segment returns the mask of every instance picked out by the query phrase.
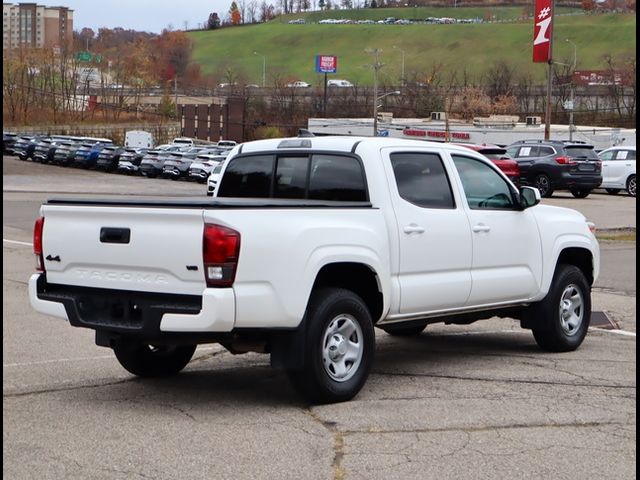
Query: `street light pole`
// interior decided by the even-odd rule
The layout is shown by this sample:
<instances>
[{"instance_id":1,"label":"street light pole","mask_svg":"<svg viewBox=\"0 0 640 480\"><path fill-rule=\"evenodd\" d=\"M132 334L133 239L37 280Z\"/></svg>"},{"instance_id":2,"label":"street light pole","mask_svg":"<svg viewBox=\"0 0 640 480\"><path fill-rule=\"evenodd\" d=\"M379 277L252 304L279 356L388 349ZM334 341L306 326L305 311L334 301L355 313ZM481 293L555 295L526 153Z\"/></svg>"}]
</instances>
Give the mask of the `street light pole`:
<instances>
[{"instance_id":1,"label":"street light pole","mask_svg":"<svg viewBox=\"0 0 640 480\"><path fill-rule=\"evenodd\" d=\"M258 55L262 57L263 61L262 76L262 87L264 88L266 84L266 56L263 55L258 53L259 52L253 51L254 55Z\"/></svg>"},{"instance_id":2,"label":"street light pole","mask_svg":"<svg viewBox=\"0 0 640 480\"><path fill-rule=\"evenodd\" d=\"M374 62L371 66L374 71L373 100L374 101L373 108L373 136L377 136L377 123L378 99L378 81L377 77L378 75L378 71L385 65L379 61L379 56L382 50L375 48L377 49L368 49L364 52L370 53L374 55Z\"/></svg>"},{"instance_id":3,"label":"street light pole","mask_svg":"<svg viewBox=\"0 0 640 480\"><path fill-rule=\"evenodd\" d=\"M398 47L394 45L393 48L396 49L400 50L402 57L401 76L401 86L405 86L405 51Z\"/></svg>"},{"instance_id":4,"label":"street light pole","mask_svg":"<svg viewBox=\"0 0 640 480\"><path fill-rule=\"evenodd\" d=\"M391 95L399 95L402 93L398 90L382 94L384 95L377 96L377 85L374 84L374 101L375 99L374 106L374 136L377 136L377 129L378 123L377 119L378 107L378 102L385 97Z\"/></svg>"},{"instance_id":5,"label":"street light pole","mask_svg":"<svg viewBox=\"0 0 640 480\"><path fill-rule=\"evenodd\" d=\"M574 91L573 76L576 68L577 62L577 47L575 43L569 39L566 39L566 42L570 43L573 47L574 51L574 59L573 63L571 84L570 91L570 99L571 105L569 123L569 141L573 141L574 119L574 104L575 96Z\"/></svg>"}]
</instances>

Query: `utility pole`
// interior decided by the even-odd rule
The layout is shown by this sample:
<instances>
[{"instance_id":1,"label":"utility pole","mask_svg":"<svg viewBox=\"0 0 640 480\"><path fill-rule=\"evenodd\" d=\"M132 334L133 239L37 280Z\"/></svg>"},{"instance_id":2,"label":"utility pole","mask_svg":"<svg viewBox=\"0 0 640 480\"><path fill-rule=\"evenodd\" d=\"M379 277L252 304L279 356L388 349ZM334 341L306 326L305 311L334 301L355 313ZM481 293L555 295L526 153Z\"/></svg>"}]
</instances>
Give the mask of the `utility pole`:
<instances>
[{"instance_id":1,"label":"utility pole","mask_svg":"<svg viewBox=\"0 0 640 480\"><path fill-rule=\"evenodd\" d=\"M374 56L374 63L370 65L374 72L373 99L373 136L377 136L378 132L377 128L378 126L378 120L377 116L378 112L378 71L385 65L379 61L379 57L381 50L376 48L374 49L368 49L364 52L369 53Z\"/></svg>"},{"instance_id":2,"label":"utility pole","mask_svg":"<svg viewBox=\"0 0 640 480\"><path fill-rule=\"evenodd\" d=\"M573 63L571 83L570 90L570 106L569 131L569 141L573 141L574 120L575 96L574 91L575 89L573 81L573 75L575 71L577 64L577 48L575 43L568 39L565 40L573 46L574 52L574 59Z\"/></svg>"}]
</instances>

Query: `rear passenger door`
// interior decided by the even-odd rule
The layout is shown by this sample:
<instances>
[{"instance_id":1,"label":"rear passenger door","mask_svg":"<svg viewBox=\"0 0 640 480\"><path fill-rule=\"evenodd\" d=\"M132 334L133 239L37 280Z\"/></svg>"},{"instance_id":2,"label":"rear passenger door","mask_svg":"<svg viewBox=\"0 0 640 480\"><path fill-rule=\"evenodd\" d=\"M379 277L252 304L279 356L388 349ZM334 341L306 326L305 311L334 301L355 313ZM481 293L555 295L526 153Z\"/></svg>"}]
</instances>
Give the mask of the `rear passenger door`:
<instances>
[{"instance_id":1,"label":"rear passenger door","mask_svg":"<svg viewBox=\"0 0 640 480\"><path fill-rule=\"evenodd\" d=\"M471 276L470 272L472 257L471 232L466 214L454 192L442 155L439 151L384 149L382 150L393 207L397 223L399 260L399 268L397 274L400 290L400 314L416 314L464 307L471 290Z\"/></svg>"}]
</instances>

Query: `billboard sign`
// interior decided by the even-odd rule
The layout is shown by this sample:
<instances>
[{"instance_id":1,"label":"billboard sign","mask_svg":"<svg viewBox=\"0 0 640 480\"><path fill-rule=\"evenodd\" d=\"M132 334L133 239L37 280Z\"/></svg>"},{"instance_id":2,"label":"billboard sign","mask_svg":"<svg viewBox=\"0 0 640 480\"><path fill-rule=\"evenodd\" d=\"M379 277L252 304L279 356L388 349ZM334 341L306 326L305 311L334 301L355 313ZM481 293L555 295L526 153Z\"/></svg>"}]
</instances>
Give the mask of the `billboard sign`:
<instances>
[{"instance_id":1,"label":"billboard sign","mask_svg":"<svg viewBox=\"0 0 640 480\"><path fill-rule=\"evenodd\" d=\"M316 73L337 73L337 56L327 55L316 55Z\"/></svg>"},{"instance_id":2,"label":"billboard sign","mask_svg":"<svg viewBox=\"0 0 640 480\"><path fill-rule=\"evenodd\" d=\"M535 0L534 30L533 51L533 63L547 63L552 61L552 41L554 5L553 0Z\"/></svg>"},{"instance_id":3,"label":"billboard sign","mask_svg":"<svg viewBox=\"0 0 640 480\"><path fill-rule=\"evenodd\" d=\"M629 82L623 82L623 76L621 72L615 72L603 70L575 70L573 74L572 80L575 85L585 86L590 85L622 85Z\"/></svg>"}]
</instances>

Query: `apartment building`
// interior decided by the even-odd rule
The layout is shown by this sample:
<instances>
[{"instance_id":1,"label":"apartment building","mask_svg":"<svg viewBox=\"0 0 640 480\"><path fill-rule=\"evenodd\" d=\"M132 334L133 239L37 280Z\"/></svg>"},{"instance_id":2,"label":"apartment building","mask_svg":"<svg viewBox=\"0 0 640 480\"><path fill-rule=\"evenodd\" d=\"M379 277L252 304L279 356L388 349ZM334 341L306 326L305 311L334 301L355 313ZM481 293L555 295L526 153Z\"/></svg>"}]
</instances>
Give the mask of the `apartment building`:
<instances>
[{"instance_id":1,"label":"apartment building","mask_svg":"<svg viewBox=\"0 0 640 480\"><path fill-rule=\"evenodd\" d=\"M33 3L3 3L3 50L25 47L39 48L48 47L62 47L71 42L73 29L73 10L63 6L51 7L44 6Z\"/></svg>"}]
</instances>

